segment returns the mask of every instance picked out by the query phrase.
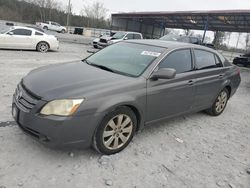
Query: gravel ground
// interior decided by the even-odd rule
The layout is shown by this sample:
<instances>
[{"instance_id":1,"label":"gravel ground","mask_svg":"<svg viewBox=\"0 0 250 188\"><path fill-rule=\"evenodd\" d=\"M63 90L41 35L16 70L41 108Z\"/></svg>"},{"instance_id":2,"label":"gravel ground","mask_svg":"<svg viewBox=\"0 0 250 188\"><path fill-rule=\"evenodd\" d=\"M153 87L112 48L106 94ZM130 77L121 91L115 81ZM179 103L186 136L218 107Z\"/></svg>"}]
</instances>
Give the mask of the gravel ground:
<instances>
[{"instance_id":1,"label":"gravel ground","mask_svg":"<svg viewBox=\"0 0 250 188\"><path fill-rule=\"evenodd\" d=\"M42 188L55 187L66 188L70 187L83 188L101 187L150 188L172 187L209 188L219 187L232 188L250 188L250 176L247 172L250 167L250 100L249 96L250 90L250 71L242 70L242 83L237 93L230 101L224 113L218 117L211 117L203 113L198 113L176 118L154 126L148 127L136 135L131 144L121 153L111 156L101 156L90 149L82 151L78 150L68 151L49 149L40 144L23 134L13 121L10 113L11 109L11 98L15 88L20 79L32 69L49 64L60 63L80 59L87 55L86 50L90 47L82 45L62 43L60 51L43 54L31 51L20 51L0 50L0 96L1 100L0 111L0 188L9 188L21 187L30 188Z\"/></svg>"}]
</instances>

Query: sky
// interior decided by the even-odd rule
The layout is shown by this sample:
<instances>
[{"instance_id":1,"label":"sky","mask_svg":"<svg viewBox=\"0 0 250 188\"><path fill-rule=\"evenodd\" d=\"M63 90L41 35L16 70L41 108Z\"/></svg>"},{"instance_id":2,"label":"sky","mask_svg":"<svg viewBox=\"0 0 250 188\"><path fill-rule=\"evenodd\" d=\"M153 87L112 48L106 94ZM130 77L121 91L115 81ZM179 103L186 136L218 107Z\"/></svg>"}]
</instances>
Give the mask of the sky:
<instances>
[{"instance_id":1,"label":"sky","mask_svg":"<svg viewBox=\"0 0 250 188\"><path fill-rule=\"evenodd\" d=\"M250 9L250 0L188 0L190 1L182 0L152 0L154 1L144 0L96 0L103 3L105 7L109 10L110 13L122 12L141 11L175 11L198 10L206 10L239 9ZM88 0L71 0L73 6L73 10L77 15L81 10L84 4L90 4L94 1ZM60 0L63 4L67 4L68 0Z\"/></svg>"},{"instance_id":2,"label":"sky","mask_svg":"<svg viewBox=\"0 0 250 188\"><path fill-rule=\"evenodd\" d=\"M152 11L181 11L202 10L225 10L246 9L250 9L250 0L188 0L190 1L182 0L152 0L154 1L144 0L95 0L103 3L105 8L107 8L109 15L112 13L125 12L129 12ZM87 0L71 0L73 7L73 12L79 15L84 5L88 5L93 3L95 1ZM238 34L234 33L231 37L231 41L226 42L231 46L235 46L237 42ZM239 46L242 47L244 46L244 33L241 37ZM212 41L213 36L213 32L208 32L207 35ZM59 0L66 6L69 0ZM201 34L201 32L196 31L195 33Z\"/></svg>"}]
</instances>

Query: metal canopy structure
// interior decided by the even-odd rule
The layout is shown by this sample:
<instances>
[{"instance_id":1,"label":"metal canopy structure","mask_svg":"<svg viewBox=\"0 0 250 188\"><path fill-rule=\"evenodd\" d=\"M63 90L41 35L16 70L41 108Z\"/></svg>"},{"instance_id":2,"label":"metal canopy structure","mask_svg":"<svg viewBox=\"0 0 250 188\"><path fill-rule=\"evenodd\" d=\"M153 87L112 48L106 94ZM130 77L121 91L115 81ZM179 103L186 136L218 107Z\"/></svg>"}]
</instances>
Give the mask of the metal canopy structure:
<instances>
[{"instance_id":1,"label":"metal canopy structure","mask_svg":"<svg viewBox=\"0 0 250 188\"><path fill-rule=\"evenodd\" d=\"M140 12L124 13L112 14L112 19L117 19L117 18L121 19L136 20L148 24L154 24L167 27L165 28L188 29L199 30L203 30L207 24L207 30L216 31L239 32L250 32L250 10L224 10L222 11L188 11L166 12Z\"/></svg>"},{"instance_id":2,"label":"metal canopy structure","mask_svg":"<svg viewBox=\"0 0 250 188\"><path fill-rule=\"evenodd\" d=\"M220 11L187 11L165 12L142 12L120 13L112 14L112 26L116 28L122 28L127 30L132 28L129 28L129 23L132 22L135 24L147 25L148 26L150 25L159 29L168 28L184 29L201 30L219 31L234 32L250 32L250 10L224 10ZM137 31L143 31L141 26ZM151 32L154 33L154 31Z\"/></svg>"}]
</instances>

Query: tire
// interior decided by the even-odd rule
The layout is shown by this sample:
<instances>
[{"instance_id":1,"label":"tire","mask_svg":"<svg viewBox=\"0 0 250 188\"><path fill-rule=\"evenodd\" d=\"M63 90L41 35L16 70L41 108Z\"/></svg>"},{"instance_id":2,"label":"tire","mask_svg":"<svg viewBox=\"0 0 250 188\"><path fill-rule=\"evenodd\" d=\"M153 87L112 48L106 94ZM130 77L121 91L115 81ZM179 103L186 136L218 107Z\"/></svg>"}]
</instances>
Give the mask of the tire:
<instances>
[{"instance_id":1,"label":"tire","mask_svg":"<svg viewBox=\"0 0 250 188\"><path fill-rule=\"evenodd\" d=\"M44 53L45 53L49 51L49 44L46 42L39 42L37 45L37 51Z\"/></svg>"},{"instance_id":2,"label":"tire","mask_svg":"<svg viewBox=\"0 0 250 188\"><path fill-rule=\"evenodd\" d=\"M48 30L48 27L46 26L43 27L44 30Z\"/></svg>"},{"instance_id":3,"label":"tire","mask_svg":"<svg viewBox=\"0 0 250 188\"><path fill-rule=\"evenodd\" d=\"M218 115L222 114L226 107L229 97L229 93L228 89L224 88L219 94L216 98L216 99L211 108L206 110L206 114L207 113L212 116L220 116Z\"/></svg>"},{"instance_id":4,"label":"tire","mask_svg":"<svg viewBox=\"0 0 250 188\"><path fill-rule=\"evenodd\" d=\"M119 152L126 148L128 144L129 144L133 137L137 126L137 119L134 113L130 108L126 107L119 107L105 116L101 123L97 129L93 138L93 146L96 151L103 154L108 155L114 154Z\"/></svg>"},{"instance_id":5,"label":"tire","mask_svg":"<svg viewBox=\"0 0 250 188\"><path fill-rule=\"evenodd\" d=\"M93 45L93 46L96 50L98 47L97 45Z\"/></svg>"},{"instance_id":6,"label":"tire","mask_svg":"<svg viewBox=\"0 0 250 188\"><path fill-rule=\"evenodd\" d=\"M64 34L66 32L64 28L61 32L62 33Z\"/></svg>"}]
</instances>

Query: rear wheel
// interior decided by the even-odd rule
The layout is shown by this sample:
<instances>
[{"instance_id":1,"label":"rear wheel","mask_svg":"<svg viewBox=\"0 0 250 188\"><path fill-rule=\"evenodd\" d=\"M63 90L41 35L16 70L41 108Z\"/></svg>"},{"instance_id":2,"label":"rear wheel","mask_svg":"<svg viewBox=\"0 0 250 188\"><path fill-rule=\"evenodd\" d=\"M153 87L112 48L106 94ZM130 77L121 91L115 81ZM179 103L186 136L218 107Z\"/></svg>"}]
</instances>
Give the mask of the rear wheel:
<instances>
[{"instance_id":1,"label":"rear wheel","mask_svg":"<svg viewBox=\"0 0 250 188\"><path fill-rule=\"evenodd\" d=\"M66 32L64 28L62 31L61 29L61 33L65 34L64 33Z\"/></svg>"},{"instance_id":2,"label":"rear wheel","mask_svg":"<svg viewBox=\"0 0 250 188\"><path fill-rule=\"evenodd\" d=\"M210 109L206 110L207 113L213 116L217 116L221 114L225 109L229 98L229 93L228 89L224 88L217 97L213 105Z\"/></svg>"},{"instance_id":3,"label":"rear wheel","mask_svg":"<svg viewBox=\"0 0 250 188\"><path fill-rule=\"evenodd\" d=\"M48 30L48 27L46 26L43 27L44 30Z\"/></svg>"},{"instance_id":4,"label":"rear wheel","mask_svg":"<svg viewBox=\"0 0 250 188\"><path fill-rule=\"evenodd\" d=\"M44 53L48 52L49 48L49 47L48 43L44 42L39 42L41 43L38 43L37 47L37 51Z\"/></svg>"},{"instance_id":5,"label":"rear wheel","mask_svg":"<svg viewBox=\"0 0 250 188\"><path fill-rule=\"evenodd\" d=\"M136 117L132 110L130 108L126 107L120 107L110 113L105 117L100 125L96 131L96 132L93 139L93 145L95 149L99 152L104 154L109 155L117 153L121 151L129 144L133 137L136 129L137 123Z\"/></svg>"}]
</instances>

